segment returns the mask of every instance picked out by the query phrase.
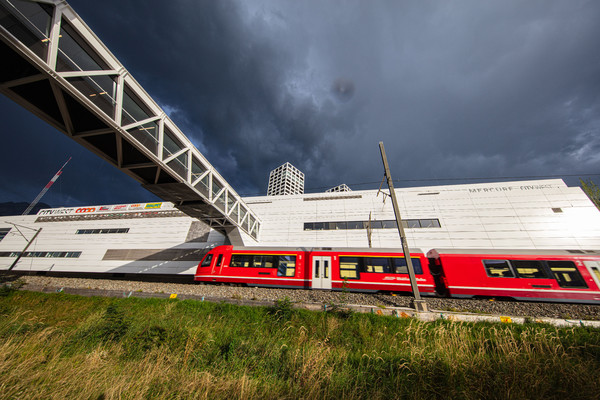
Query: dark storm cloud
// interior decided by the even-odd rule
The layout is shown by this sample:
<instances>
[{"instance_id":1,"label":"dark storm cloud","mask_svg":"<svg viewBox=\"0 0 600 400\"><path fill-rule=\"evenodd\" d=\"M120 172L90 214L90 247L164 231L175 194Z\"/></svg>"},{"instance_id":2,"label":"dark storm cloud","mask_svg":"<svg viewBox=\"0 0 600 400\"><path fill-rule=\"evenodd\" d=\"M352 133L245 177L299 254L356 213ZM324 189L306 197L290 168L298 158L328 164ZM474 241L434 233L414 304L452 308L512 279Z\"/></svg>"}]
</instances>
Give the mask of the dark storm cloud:
<instances>
[{"instance_id":1,"label":"dark storm cloud","mask_svg":"<svg viewBox=\"0 0 600 400\"><path fill-rule=\"evenodd\" d=\"M600 173L600 32L600 3L593 1L419 1L233 1L104 1L100 3L72 0L71 5L239 193L265 193L268 171L289 160L306 174L308 188L377 181L383 176L377 143L383 139L395 178L454 178ZM130 181L114 177L113 187L125 187ZM107 177L119 174L107 171Z\"/></svg>"}]
</instances>

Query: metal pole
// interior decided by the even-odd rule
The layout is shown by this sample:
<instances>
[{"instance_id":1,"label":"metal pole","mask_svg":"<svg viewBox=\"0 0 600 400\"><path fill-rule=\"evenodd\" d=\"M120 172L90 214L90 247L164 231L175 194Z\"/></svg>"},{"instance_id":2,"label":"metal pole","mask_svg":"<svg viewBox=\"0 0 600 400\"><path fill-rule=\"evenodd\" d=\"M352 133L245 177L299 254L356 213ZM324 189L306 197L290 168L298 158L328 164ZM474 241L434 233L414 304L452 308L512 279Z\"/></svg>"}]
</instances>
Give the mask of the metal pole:
<instances>
[{"instance_id":1,"label":"metal pole","mask_svg":"<svg viewBox=\"0 0 600 400\"><path fill-rule=\"evenodd\" d=\"M414 303L414 307L416 311L427 312L427 307L426 303L421 297L417 284L409 249L406 241L406 237L402 222L400 213L388 163L384 147L383 142L379 142L380 150L384 166L385 175L389 189L398 229L403 250L408 269L409 276L412 289L415 298Z\"/></svg>"},{"instance_id":2,"label":"metal pole","mask_svg":"<svg viewBox=\"0 0 600 400\"><path fill-rule=\"evenodd\" d=\"M8 269L9 271L13 269L19 261L22 256L24 255L28 248L38 235L41 232L42 228L41 228L37 230L33 237L29 240L27 244L23 250L17 257L16 259Z\"/></svg>"}]
</instances>

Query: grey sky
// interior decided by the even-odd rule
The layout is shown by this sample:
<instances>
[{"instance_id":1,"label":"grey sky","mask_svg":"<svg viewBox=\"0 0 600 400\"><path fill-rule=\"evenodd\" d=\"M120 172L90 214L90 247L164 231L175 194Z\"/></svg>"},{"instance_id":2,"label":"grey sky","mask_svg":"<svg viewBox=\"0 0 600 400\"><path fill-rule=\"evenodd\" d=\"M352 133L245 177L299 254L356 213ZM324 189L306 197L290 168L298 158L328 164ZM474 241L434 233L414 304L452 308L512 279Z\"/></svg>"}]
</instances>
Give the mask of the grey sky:
<instances>
[{"instance_id":1,"label":"grey sky","mask_svg":"<svg viewBox=\"0 0 600 400\"><path fill-rule=\"evenodd\" d=\"M377 143L384 140L394 179L437 179L452 178L583 174L600 173L600 3L596 1L333 1L181 0L165 2L108 0L101 2L71 0L71 5L231 184L240 194L265 194L268 172L288 160L306 174L307 189L381 180L382 168ZM72 202L93 203L115 201L143 201L144 192L112 167L104 167L107 182L85 184L80 173L102 162L94 156L78 150L77 165L63 175ZM24 200L35 195L68 156L54 151L55 161L28 160L50 170L43 172L39 189L23 189ZM20 131L36 122L24 122L11 114L7 117ZM41 135L53 138L62 135L47 127ZM121 197L101 192L103 186L120 193ZM437 183L426 181L406 183L410 185ZM576 178L567 178L568 184L576 184Z\"/></svg>"}]
</instances>

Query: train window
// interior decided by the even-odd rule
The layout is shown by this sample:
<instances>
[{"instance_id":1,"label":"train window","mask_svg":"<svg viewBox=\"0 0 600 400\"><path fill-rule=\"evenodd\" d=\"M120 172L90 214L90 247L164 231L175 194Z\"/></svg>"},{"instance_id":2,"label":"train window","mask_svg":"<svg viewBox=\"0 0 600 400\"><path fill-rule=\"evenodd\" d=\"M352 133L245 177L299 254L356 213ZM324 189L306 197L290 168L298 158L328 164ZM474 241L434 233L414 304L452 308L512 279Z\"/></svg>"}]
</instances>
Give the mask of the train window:
<instances>
[{"instance_id":1,"label":"train window","mask_svg":"<svg viewBox=\"0 0 600 400\"><path fill-rule=\"evenodd\" d=\"M408 274L408 269L407 264L405 258L393 258L394 268L394 273L399 274ZM423 273L421 264L420 259L411 257L411 262L412 260L413 267L415 274L421 274Z\"/></svg>"},{"instance_id":2,"label":"train window","mask_svg":"<svg viewBox=\"0 0 600 400\"><path fill-rule=\"evenodd\" d=\"M390 273L389 259L380 257L363 257L363 268L362 272L379 273Z\"/></svg>"},{"instance_id":3,"label":"train window","mask_svg":"<svg viewBox=\"0 0 600 400\"><path fill-rule=\"evenodd\" d=\"M340 265L340 275L341 279L360 279L359 272L359 257L339 257Z\"/></svg>"},{"instance_id":4,"label":"train window","mask_svg":"<svg viewBox=\"0 0 600 400\"><path fill-rule=\"evenodd\" d=\"M524 278L549 278L544 270L543 265L540 261L530 260L512 260L511 263L514 267L519 277Z\"/></svg>"},{"instance_id":5,"label":"train window","mask_svg":"<svg viewBox=\"0 0 600 400\"><path fill-rule=\"evenodd\" d=\"M558 282L560 287L584 288L588 287L585 282L581 275L577 269L574 263L569 261L548 261L548 265L552 273Z\"/></svg>"},{"instance_id":6,"label":"train window","mask_svg":"<svg viewBox=\"0 0 600 400\"><path fill-rule=\"evenodd\" d=\"M249 267L251 264L252 255L248 255L234 254L231 258L230 266L233 267Z\"/></svg>"},{"instance_id":7,"label":"train window","mask_svg":"<svg viewBox=\"0 0 600 400\"><path fill-rule=\"evenodd\" d=\"M508 260L482 260L485 267L487 275L490 277L513 277L514 279L514 274L511 269Z\"/></svg>"},{"instance_id":8,"label":"train window","mask_svg":"<svg viewBox=\"0 0 600 400\"><path fill-rule=\"evenodd\" d=\"M383 228L397 228L397 224L396 220L384 220L383 222L382 220Z\"/></svg>"},{"instance_id":9,"label":"train window","mask_svg":"<svg viewBox=\"0 0 600 400\"><path fill-rule=\"evenodd\" d=\"M213 254L208 254L204 259L202 262L201 267L209 267L211 264L213 256Z\"/></svg>"},{"instance_id":10,"label":"train window","mask_svg":"<svg viewBox=\"0 0 600 400\"><path fill-rule=\"evenodd\" d=\"M219 254L217 259L216 266L219 267L220 267L222 262L223 256L223 254Z\"/></svg>"},{"instance_id":11,"label":"train window","mask_svg":"<svg viewBox=\"0 0 600 400\"><path fill-rule=\"evenodd\" d=\"M296 256L282 255L278 257L279 259L277 275L280 276L292 277L296 275L295 274Z\"/></svg>"},{"instance_id":12,"label":"train window","mask_svg":"<svg viewBox=\"0 0 600 400\"><path fill-rule=\"evenodd\" d=\"M274 256L270 255L254 255L253 258L252 266L258 268L273 268L274 266Z\"/></svg>"}]
</instances>

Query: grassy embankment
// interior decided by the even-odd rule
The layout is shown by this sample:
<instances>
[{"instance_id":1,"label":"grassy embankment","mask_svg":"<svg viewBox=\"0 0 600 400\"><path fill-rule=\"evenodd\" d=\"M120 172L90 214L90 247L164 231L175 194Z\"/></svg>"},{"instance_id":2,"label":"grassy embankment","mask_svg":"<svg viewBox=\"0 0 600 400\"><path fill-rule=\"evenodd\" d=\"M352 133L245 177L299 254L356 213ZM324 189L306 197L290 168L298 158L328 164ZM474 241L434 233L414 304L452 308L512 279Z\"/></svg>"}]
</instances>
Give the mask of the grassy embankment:
<instances>
[{"instance_id":1,"label":"grassy embankment","mask_svg":"<svg viewBox=\"0 0 600 400\"><path fill-rule=\"evenodd\" d=\"M550 326L452 323L447 321L424 323L415 320L371 315L313 312L291 309L285 301L272 308L256 308L178 300L88 298L59 294L52 295L4 290L0 294L0 398L86 399L189 398L369 398L527 398L531 399L598 398L600 391L600 331L587 328L557 329Z\"/></svg>"}]
</instances>

